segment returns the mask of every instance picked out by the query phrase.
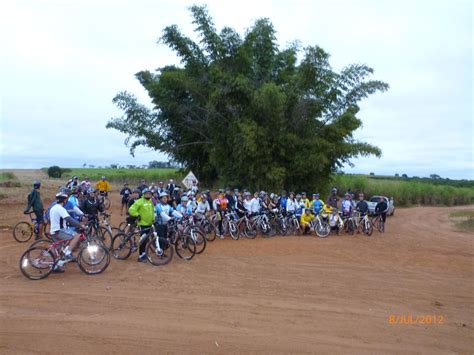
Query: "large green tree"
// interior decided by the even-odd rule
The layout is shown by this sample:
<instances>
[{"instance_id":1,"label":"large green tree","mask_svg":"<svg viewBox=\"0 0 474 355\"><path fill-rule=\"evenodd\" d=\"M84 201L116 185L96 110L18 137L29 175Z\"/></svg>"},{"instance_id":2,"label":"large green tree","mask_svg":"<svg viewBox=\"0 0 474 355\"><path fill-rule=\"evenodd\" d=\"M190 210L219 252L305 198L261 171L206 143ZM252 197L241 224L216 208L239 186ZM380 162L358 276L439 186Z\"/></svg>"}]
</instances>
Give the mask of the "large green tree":
<instances>
[{"instance_id":1,"label":"large green tree","mask_svg":"<svg viewBox=\"0 0 474 355\"><path fill-rule=\"evenodd\" d=\"M281 50L276 41L275 30L269 19L258 19L242 38L234 29L225 27L218 33L205 6L192 6L191 11L195 30L199 36L199 44L181 33L176 25L166 27L159 41L174 50L181 60L181 66L165 66L153 72L141 71L135 75L152 99L153 109L138 102L135 96L125 91L117 94L113 101L125 114L121 117L111 119L106 126L128 134L127 142L133 154L136 147L141 145L167 153L176 161L193 170L204 182L213 183L218 179L222 184L248 187L253 189L298 188L312 189L326 182L333 172L359 155L382 155L377 147L354 139L353 132L363 124L357 116L359 101L374 92L387 90L389 85L380 81L366 79L374 72L369 66L356 64L347 66L340 73L334 72L329 63L329 54L316 45L301 49L297 42Z\"/></svg>"}]
</instances>

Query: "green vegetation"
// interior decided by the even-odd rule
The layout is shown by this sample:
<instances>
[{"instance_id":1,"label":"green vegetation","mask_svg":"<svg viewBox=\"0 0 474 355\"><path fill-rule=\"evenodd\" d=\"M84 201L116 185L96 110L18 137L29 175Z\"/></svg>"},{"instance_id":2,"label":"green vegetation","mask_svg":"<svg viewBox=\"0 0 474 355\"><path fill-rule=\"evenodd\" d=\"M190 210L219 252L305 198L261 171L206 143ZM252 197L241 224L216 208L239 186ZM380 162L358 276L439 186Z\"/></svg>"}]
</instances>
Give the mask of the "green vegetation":
<instances>
[{"instance_id":1,"label":"green vegetation","mask_svg":"<svg viewBox=\"0 0 474 355\"><path fill-rule=\"evenodd\" d=\"M80 180L87 176L91 182L98 181L104 174L109 181L121 183L126 182L133 183L137 183L144 178L148 182L153 182L157 183L158 181L172 178L179 181L183 176L178 169L129 169L121 168L123 169L103 168L72 168L67 176L63 177L68 179L76 174Z\"/></svg>"},{"instance_id":2,"label":"green vegetation","mask_svg":"<svg viewBox=\"0 0 474 355\"><path fill-rule=\"evenodd\" d=\"M453 220L453 221L458 228L468 231L474 231L474 210L463 210L459 211L454 211L449 214L449 215Z\"/></svg>"},{"instance_id":3,"label":"green vegetation","mask_svg":"<svg viewBox=\"0 0 474 355\"><path fill-rule=\"evenodd\" d=\"M454 211L450 213L450 217L465 217L474 218L474 210L462 210L460 211Z\"/></svg>"},{"instance_id":4,"label":"green vegetation","mask_svg":"<svg viewBox=\"0 0 474 355\"><path fill-rule=\"evenodd\" d=\"M0 181L15 180L16 178L16 177L13 173L9 172L2 172L4 173L0 173Z\"/></svg>"},{"instance_id":5,"label":"green vegetation","mask_svg":"<svg viewBox=\"0 0 474 355\"><path fill-rule=\"evenodd\" d=\"M268 18L257 19L252 27L242 36L232 28L225 27L218 32L205 6L191 6L196 41L182 33L176 25L165 27L159 42L171 48L181 60L181 66L167 65L153 71L141 71L135 75L152 100L153 108L140 104L135 96L125 91L118 93L113 100L124 115L113 119L106 125L128 135L126 141L132 154L139 145L166 152L174 161L189 168L208 186L215 184L237 186L245 182L246 187L254 190L287 188L309 190L312 184L325 184L336 170L357 156L382 155L379 148L355 139L353 133L363 125L358 115L360 101L375 93L387 91L389 85L379 80L372 80L373 69L363 64L350 64L337 73L329 63L330 54L317 45L303 47L296 41L285 48L279 48L274 27Z\"/></svg>"},{"instance_id":6,"label":"green vegetation","mask_svg":"<svg viewBox=\"0 0 474 355\"><path fill-rule=\"evenodd\" d=\"M373 195L383 195L394 198L396 206L426 205L441 206L441 205L448 206L474 204L474 188L447 186L449 185L437 185L427 181L419 181L411 180L407 181L396 179L384 179L376 178L363 175L355 175L337 174L333 176L332 183L336 187L343 192L350 188L355 193L362 191L369 197Z\"/></svg>"}]
</instances>

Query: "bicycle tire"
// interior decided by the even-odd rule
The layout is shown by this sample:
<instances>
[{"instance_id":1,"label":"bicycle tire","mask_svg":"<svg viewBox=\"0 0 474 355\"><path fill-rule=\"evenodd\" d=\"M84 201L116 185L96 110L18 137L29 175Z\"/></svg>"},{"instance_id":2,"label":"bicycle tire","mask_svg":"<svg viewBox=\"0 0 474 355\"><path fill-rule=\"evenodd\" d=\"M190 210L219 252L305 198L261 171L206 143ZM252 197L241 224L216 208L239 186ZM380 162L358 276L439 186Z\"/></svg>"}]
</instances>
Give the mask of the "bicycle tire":
<instances>
[{"instance_id":1,"label":"bicycle tire","mask_svg":"<svg viewBox=\"0 0 474 355\"><path fill-rule=\"evenodd\" d=\"M116 259L121 260L125 260L131 255L132 251L132 243L130 238L126 238L129 237L124 233L118 233L113 237L112 242L112 248L111 246L112 256Z\"/></svg>"},{"instance_id":2,"label":"bicycle tire","mask_svg":"<svg viewBox=\"0 0 474 355\"><path fill-rule=\"evenodd\" d=\"M100 227L99 235L105 247L109 249L110 250L112 246L112 241L113 237L109 230L105 227Z\"/></svg>"},{"instance_id":3,"label":"bicycle tire","mask_svg":"<svg viewBox=\"0 0 474 355\"><path fill-rule=\"evenodd\" d=\"M189 234L184 236L179 236L176 241L175 245L175 249L176 253L181 259L189 261L193 258L196 252L196 245L194 241Z\"/></svg>"},{"instance_id":4,"label":"bicycle tire","mask_svg":"<svg viewBox=\"0 0 474 355\"><path fill-rule=\"evenodd\" d=\"M161 266L170 263L173 257L174 253L172 245L168 239L168 245L163 247L161 253L157 251L156 243L154 237L148 241L145 249L146 253L147 259L152 265L157 266ZM161 243L160 246L161 248Z\"/></svg>"},{"instance_id":5,"label":"bicycle tire","mask_svg":"<svg viewBox=\"0 0 474 355\"><path fill-rule=\"evenodd\" d=\"M25 277L32 280L38 280L43 279L49 276L53 270L56 265L56 261L52 252L45 248L40 246L30 248L24 252L20 258L19 264L20 270ZM31 270L40 273L37 275L32 274L34 273L28 271L28 266L32 266ZM39 254L38 256L30 255L37 251Z\"/></svg>"},{"instance_id":6,"label":"bicycle tire","mask_svg":"<svg viewBox=\"0 0 474 355\"><path fill-rule=\"evenodd\" d=\"M124 221L120 223L118 227L118 229L122 231L123 232L125 232L125 230L128 224L126 221Z\"/></svg>"},{"instance_id":7,"label":"bicycle tire","mask_svg":"<svg viewBox=\"0 0 474 355\"><path fill-rule=\"evenodd\" d=\"M248 226L246 223L245 228L245 234L248 239L255 239L257 235L257 230L255 222L250 222L249 220Z\"/></svg>"},{"instance_id":8,"label":"bicycle tire","mask_svg":"<svg viewBox=\"0 0 474 355\"><path fill-rule=\"evenodd\" d=\"M363 233L368 236L372 236L373 232L373 223L369 220L366 222L362 221L363 225Z\"/></svg>"},{"instance_id":9,"label":"bicycle tire","mask_svg":"<svg viewBox=\"0 0 474 355\"><path fill-rule=\"evenodd\" d=\"M108 197L104 197L103 201L104 207L107 210L109 210L111 206L111 202L109 198Z\"/></svg>"},{"instance_id":10,"label":"bicycle tire","mask_svg":"<svg viewBox=\"0 0 474 355\"><path fill-rule=\"evenodd\" d=\"M230 235L233 240L238 240L239 238L239 230L235 221L231 220L229 220L228 225L228 231Z\"/></svg>"},{"instance_id":11,"label":"bicycle tire","mask_svg":"<svg viewBox=\"0 0 474 355\"><path fill-rule=\"evenodd\" d=\"M28 247L31 248L37 246L41 246L45 248L48 248L52 243L52 241L47 239L38 239L40 240L36 240Z\"/></svg>"},{"instance_id":12,"label":"bicycle tire","mask_svg":"<svg viewBox=\"0 0 474 355\"><path fill-rule=\"evenodd\" d=\"M207 242L205 236L199 228L192 228L190 231L191 236L195 242L196 244L196 254L200 254L203 253L206 248L207 244Z\"/></svg>"},{"instance_id":13,"label":"bicycle tire","mask_svg":"<svg viewBox=\"0 0 474 355\"><path fill-rule=\"evenodd\" d=\"M106 270L110 263L110 254L107 248L100 244L91 244L81 248L78 254L77 263L82 272L88 275L94 275L102 273Z\"/></svg>"},{"instance_id":14,"label":"bicycle tire","mask_svg":"<svg viewBox=\"0 0 474 355\"><path fill-rule=\"evenodd\" d=\"M23 221L21 221L16 224L13 229L13 236L16 241L20 243L24 243L29 241L33 235L34 232L33 227L30 223Z\"/></svg>"},{"instance_id":15,"label":"bicycle tire","mask_svg":"<svg viewBox=\"0 0 474 355\"><path fill-rule=\"evenodd\" d=\"M323 221L322 222L315 225L314 230L316 235L320 238L325 238L329 236L331 229L328 223L327 223Z\"/></svg>"}]
</instances>

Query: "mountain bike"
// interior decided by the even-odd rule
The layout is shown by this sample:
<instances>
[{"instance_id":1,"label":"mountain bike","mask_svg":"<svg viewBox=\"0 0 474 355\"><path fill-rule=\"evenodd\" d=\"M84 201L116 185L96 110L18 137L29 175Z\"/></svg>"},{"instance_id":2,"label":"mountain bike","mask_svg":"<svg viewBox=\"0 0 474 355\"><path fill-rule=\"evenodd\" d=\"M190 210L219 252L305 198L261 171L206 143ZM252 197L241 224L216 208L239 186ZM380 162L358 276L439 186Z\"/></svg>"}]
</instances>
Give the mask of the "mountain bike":
<instances>
[{"instance_id":1,"label":"mountain bike","mask_svg":"<svg viewBox=\"0 0 474 355\"><path fill-rule=\"evenodd\" d=\"M101 223L98 216L93 216L89 215L87 225L88 233L90 233L91 237L100 240L109 250L112 246L112 231L108 222L107 216L111 216L106 213L101 215L103 215L106 221L101 226Z\"/></svg>"},{"instance_id":2,"label":"mountain bike","mask_svg":"<svg viewBox=\"0 0 474 355\"><path fill-rule=\"evenodd\" d=\"M101 191L99 194L102 200L103 205L104 203L104 207L106 210L110 209L111 206L111 202L109 198L108 197L108 193L104 191Z\"/></svg>"},{"instance_id":3,"label":"mountain bike","mask_svg":"<svg viewBox=\"0 0 474 355\"><path fill-rule=\"evenodd\" d=\"M30 222L23 221L19 222L14 226L13 231L13 236L16 241L20 243L28 242L34 234L36 239L40 238L39 237L39 225L36 218L37 217L33 217L34 211L27 213L30 219ZM50 239L49 233L47 233L47 229L46 224L44 218L42 225L43 231L43 236L48 239Z\"/></svg>"},{"instance_id":4,"label":"mountain bike","mask_svg":"<svg viewBox=\"0 0 474 355\"><path fill-rule=\"evenodd\" d=\"M253 217L252 218L252 222L255 223L257 230L261 232L262 236L266 237L270 237L275 235L275 229L271 226L269 217L267 211L264 211Z\"/></svg>"},{"instance_id":5,"label":"mountain bike","mask_svg":"<svg viewBox=\"0 0 474 355\"><path fill-rule=\"evenodd\" d=\"M351 214L352 215L344 216L343 215L344 230L345 232L353 236L356 229L356 224L353 215Z\"/></svg>"},{"instance_id":6,"label":"mountain bike","mask_svg":"<svg viewBox=\"0 0 474 355\"><path fill-rule=\"evenodd\" d=\"M288 234L291 235L299 235L301 234L301 230L299 218L293 213L289 212L286 217L286 222L288 230Z\"/></svg>"},{"instance_id":7,"label":"mountain bike","mask_svg":"<svg viewBox=\"0 0 474 355\"><path fill-rule=\"evenodd\" d=\"M373 217L371 221L372 221L373 226L375 226L380 233L384 233L385 229L385 222L384 222L381 214L379 213Z\"/></svg>"},{"instance_id":8,"label":"mountain bike","mask_svg":"<svg viewBox=\"0 0 474 355\"><path fill-rule=\"evenodd\" d=\"M69 244L71 240L61 240L53 242L47 247L39 245L31 247L22 254L19 263L20 269L23 275L28 278L34 280L44 279L49 276L52 271L57 267L62 267L72 260L65 259L65 249ZM110 256L108 250L102 245L93 241L82 231L80 235L81 244L77 255L77 263L82 272L89 275L101 274L108 266L110 262Z\"/></svg>"},{"instance_id":9,"label":"mountain bike","mask_svg":"<svg viewBox=\"0 0 474 355\"><path fill-rule=\"evenodd\" d=\"M251 221L247 214L245 214L240 218L236 221L239 237L244 236L250 239L254 239L256 237L257 233L256 225L255 223Z\"/></svg>"},{"instance_id":10,"label":"mountain bike","mask_svg":"<svg viewBox=\"0 0 474 355\"><path fill-rule=\"evenodd\" d=\"M362 233L368 236L371 236L373 232L373 226L372 222L367 213L363 215L362 217L360 212L358 212L355 219L356 225L356 230L360 233Z\"/></svg>"}]
</instances>

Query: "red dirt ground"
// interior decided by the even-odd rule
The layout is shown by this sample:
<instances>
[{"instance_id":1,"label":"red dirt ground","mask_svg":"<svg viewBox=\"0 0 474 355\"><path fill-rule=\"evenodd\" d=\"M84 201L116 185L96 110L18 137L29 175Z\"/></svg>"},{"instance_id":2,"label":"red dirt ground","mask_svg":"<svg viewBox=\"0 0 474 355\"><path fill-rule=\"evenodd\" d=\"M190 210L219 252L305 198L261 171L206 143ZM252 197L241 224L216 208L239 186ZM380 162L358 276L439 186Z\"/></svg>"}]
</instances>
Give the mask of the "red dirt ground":
<instances>
[{"instance_id":1,"label":"red dirt ground","mask_svg":"<svg viewBox=\"0 0 474 355\"><path fill-rule=\"evenodd\" d=\"M313 237L279 237L250 240L218 240L209 244L206 251L189 262L174 258L172 263L161 268L136 262L136 255L125 261L112 260L108 269L101 275L87 277L73 264L68 266L65 274L54 274L42 281L31 281L22 276L18 267L18 258L28 245L15 242L6 226L23 217L23 203L8 200L0 203L0 279L0 353L201 353L230 352L277 353L313 352L336 353L473 353L473 234L456 230L448 217L451 208L423 208L397 209L395 216L388 219L386 234L374 232L373 236L331 236L324 240ZM390 315L401 316L442 316L442 324L389 324ZM119 223L118 196L113 194L113 222Z\"/></svg>"}]
</instances>

